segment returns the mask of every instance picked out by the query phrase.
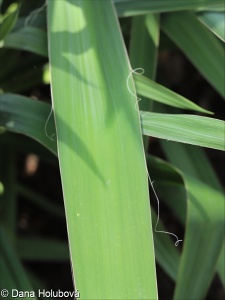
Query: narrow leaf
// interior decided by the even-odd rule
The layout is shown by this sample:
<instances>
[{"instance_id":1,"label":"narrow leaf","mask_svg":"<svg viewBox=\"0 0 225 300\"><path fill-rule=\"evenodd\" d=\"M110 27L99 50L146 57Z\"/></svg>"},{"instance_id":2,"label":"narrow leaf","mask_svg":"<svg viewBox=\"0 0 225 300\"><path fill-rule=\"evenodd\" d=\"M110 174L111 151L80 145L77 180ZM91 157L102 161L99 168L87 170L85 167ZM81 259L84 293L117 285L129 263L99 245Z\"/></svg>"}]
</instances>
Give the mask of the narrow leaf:
<instances>
[{"instance_id":1,"label":"narrow leaf","mask_svg":"<svg viewBox=\"0 0 225 300\"><path fill-rule=\"evenodd\" d=\"M3 19L2 23L0 25L0 41L12 30L16 22L18 17L19 11L20 6L18 4L14 3L10 5L6 12L6 14Z\"/></svg>"},{"instance_id":2,"label":"narrow leaf","mask_svg":"<svg viewBox=\"0 0 225 300\"><path fill-rule=\"evenodd\" d=\"M168 235L157 232L154 232L154 243L156 250L156 259L158 263L161 267L169 276L172 280L176 281L178 271L180 256L171 239ZM152 218L153 228L154 228L157 221L157 215L152 208ZM157 228L157 230L162 231L166 231L165 227L161 224L163 223L159 221Z\"/></svg>"},{"instance_id":3,"label":"narrow leaf","mask_svg":"<svg viewBox=\"0 0 225 300\"><path fill-rule=\"evenodd\" d=\"M38 194L35 190L35 192L24 186L18 184L16 187L16 192L24 198L35 204L40 208L53 215L62 219L65 219L65 214L63 208L57 205L53 202L53 203L47 198L45 196Z\"/></svg>"},{"instance_id":4,"label":"narrow leaf","mask_svg":"<svg viewBox=\"0 0 225 300\"><path fill-rule=\"evenodd\" d=\"M4 272L4 276L1 276L0 285L0 290L7 289L9 293L9 297L11 300L13 296L12 293L12 289L16 289L19 291L28 291L32 292L33 290L26 273L17 256L9 240L8 239L4 229L1 226L0 231L0 262L1 272ZM38 299L33 294L33 299ZM25 296L24 299L31 299Z\"/></svg>"},{"instance_id":5,"label":"narrow leaf","mask_svg":"<svg viewBox=\"0 0 225 300\"><path fill-rule=\"evenodd\" d=\"M149 14L146 16L138 16L133 18L132 23L132 28L130 42L130 60L133 70L142 68L147 76L152 79L156 78L155 77L157 65L157 59L159 40L159 33L160 29L159 24L159 16L156 14ZM139 104L140 109L147 111L152 110L153 102L148 100L144 98ZM148 147L149 141L149 137L145 136L143 138L145 149L149 148ZM151 27L151 31L147 30Z\"/></svg>"},{"instance_id":6,"label":"narrow leaf","mask_svg":"<svg viewBox=\"0 0 225 300\"><path fill-rule=\"evenodd\" d=\"M46 44L47 38L46 33L44 30L37 28L29 26L25 26L27 27L23 27L19 30L11 33L6 36L4 40L2 40L0 46L3 47L11 48L29 51L39 55L46 56L47 56L47 42Z\"/></svg>"},{"instance_id":7,"label":"narrow leaf","mask_svg":"<svg viewBox=\"0 0 225 300\"><path fill-rule=\"evenodd\" d=\"M224 253L221 247L224 242L223 234L224 222L224 208L224 192L206 156L201 148L183 144L161 141L164 150L169 160L175 164L179 168L184 179L188 197L187 202L188 208L187 229L184 247L179 273L178 283L176 289L176 295L175 299L186 299L187 295L191 299L203 299L212 280L219 255L219 260L220 266L216 268L219 271L220 277L223 281L224 267L223 269L224 259ZM183 202L179 200L180 204L187 205ZM174 210L173 206L169 207Z\"/></svg>"},{"instance_id":8,"label":"narrow leaf","mask_svg":"<svg viewBox=\"0 0 225 300\"><path fill-rule=\"evenodd\" d=\"M20 133L27 135L38 141L47 148L54 153L56 153L56 140L50 138L55 132L54 123L52 119L48 120L51 110L49 105L45 103L39 101L35 101L23 96L11 94L0 94L0 126L1 126L9 131Z\"/></svg>"},{"instance_id":9,"label":"narrow leaf","mask_svg":"<svg viewBox=\"0 0 225 300\"><path fill-rule=\"evenodd\" d=\"M142 75L134 74L135 85L137 90L137 93L142 96L146 97L155 101L166 104L171 106L185 109L189 109L197 111L211 114L212 113L200 107L194 103L184 97L161 85L149 79Z\"/></svg>"},{"instance_id":10,"label":"narrow leaf","mask_svg":"<svg viewBox=\"0 0 225 300\"><path fill-rule=\"evenodd\" d=\"M141 112L142 126L142 130L143 134L160 138L168 140L207 147L220 150L225 150L224 141L224 122L220 120L192 115L182 115L153 113Z\"/></svg>"},{"instance_id":11,"label":"narrow leaf","mask_svg":"<svg viewBox=\"0 0 225 300\"><path fill-rule=\"evenodd\" d=\"M203 299L206 293L210 283L213 278L217 262L222 246L224 234L224 197L220 193L194 178L193 178L185 174L185 180L189 190L188 197L188 214L184 247L179 270L175 292L174 299Z\"/></svg>"},{"instance_id":12,"label":"narrow leaf","mask_svg":"<svg viewBox=\"0 0 225 300\"><path fill-rule=\"evenodd\" d=\"M224 42L225 42L225 12L220 12L208 11L204 11L206 12L201 12L197 14L198 17L201 22L206 26L218 37Z\"/></svg>"},{"instance_id":13,"label":"narrow leaf","mask_svg":"<svg viewBox=\"0 0 225 300\"><path fill-rule=\"evenodd\" d=\"M201 10L206 9L210 10L210 7L220 6L224 6L223 0L204 0L206 1L198 0L183 0L179 1L175 0L153 0L149 1L143 0L114 0L116 7L118 15L125 17L138 15L142 14L146 14L150 12L166 12L171 11L192 10L196 9Z\"/></svg>"},{"instance_id":14,"label":"narrow leaf","mask_svg":"<svg viewBox=\"0 0 225 300\"><path fill-rule=\"evenodd\" d=\"M162 28L166 34L170 37L185 54L202 74L215 88L224 98L225 96L225 90L224 86L225 78L224 65L225 55L224 50L221 44L217 38L202 24L192 12L181 12L177 13L172 13L164 15L162 19Z\"/></svg>"}]
</instances>

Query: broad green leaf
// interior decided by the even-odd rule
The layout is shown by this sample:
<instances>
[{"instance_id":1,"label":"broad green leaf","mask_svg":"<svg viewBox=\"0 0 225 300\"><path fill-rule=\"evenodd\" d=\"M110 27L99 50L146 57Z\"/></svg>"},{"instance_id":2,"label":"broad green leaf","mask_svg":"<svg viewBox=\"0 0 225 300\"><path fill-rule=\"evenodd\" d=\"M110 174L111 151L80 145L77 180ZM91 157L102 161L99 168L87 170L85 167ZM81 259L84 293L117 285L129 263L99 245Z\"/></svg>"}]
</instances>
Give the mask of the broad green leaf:
<instances>
[{"instance_id":1,"label":"broad green leaf","mask_svg":"<svg viewBox=\"0 0 225 300\"><path fill-rule=\"evenodd\" d=\"M6 37L8 33L12 30L16 22L18 17L19 11L20 6L16 3L12 3L8 8L2 22L1 21L0 28L0 41Z\"/></svg>"},{"instance_id":2,"label":"broad green leaf","mask_svg":"<svg viewBox=\"0 0 225 300\"><path fill-rule=\"evenodd\" d=\"M128 91L126 83L130 68L114 11L110 1L50 1L48 3L48 26L52 88L52 94L57 134L60 168L62 180L72 265L76 280L76 288L80 291L81 299L157 299L154 256L146 168L138 114L135 108L135 99Z\"/></svg>"},{"instance_id":3,"label":"broad green leaf","mask_svg":"<svg viewBox=\"0 0 225 300\"><path fill-rule=\"evenodd\" d=\"M149 98L155 101L169 105L175 107L194 110L197 111L207 113L212 113L200 107L194 103L184 97L161 85L149 79L142 75L134 74L134 77L136 89L138 94L147 98ZM140 101L140 108L141 110L141 105L142 101Z\"/></svg>"},{"instance_id":4,"label":"broad green leaf","mask_svg":"<svg viewBox=\"0 0 225 300\"><path fill-rule=\"evenodd\" d=\"M176 114L165 114L155 113L141 112L141 116L142 130L143 134L163 139L201 146L220 150L224 150L224 122L220 120L204 117L192 115Z\"/></svg>"},{"instance_id":5,"label":"broad green leaf","mask_svg":"<svg viewBox=\"0 0 225 300\"><path fill-rule=\"evenodd\" d=\"M201 22L207 27L218 37L224 42L225 42L225 12L220 12L208 11L204 11L206 12L201 12L197 14L198 17Z\"/></svg>"},{"instance_id":6,"label":"broad green leaf","mask_svg":"<svg viewBox=\"0 0 225 300\"><path fill-rule=\"evenodd\" d=\"M59 240L47 238L33 237L19 237L16 242L15 247L17 252L20 259L28 261L28 260L35 261L45 261L49 262L58 261L68 261L69 259L69 253L68 244L65 242Z\"/></svg>"},{"instance_id":7,"label":"broad green leaf","mask_svg":"<svg viewBox=\"0 0 225 300\"><path fill-rule=\"evenodd\" d=\"M176 253L174 246L168 237L166 239L164 235L155 234L154 239L156 250L156 258L159 263L171 277L175 279L176 272L173 271L177 268L177 259L175 259ZM32 191L25 187L17 184L16 190L18 194L31 201L50 213L55 215L58 217L64 217L64 213L62 209L50 203L49 200L42 196L32 192ZM160 170L159 177L162 180L165 176L166 179L170 178L172 180L179 181L179 178L170 171L163 166L159 164L158 159L155 165L155 161L151 160L150 167L151 165L151 171L155 175L158 170ZM42 106L42 102L38 102L30 99L25 99L30 102L28 108L29 110L33 110L37 111L37 104ZM32 254L28 254L32 252L31 248L27 247L26 252L20 251L19 252L22 257L27 259L31 258ZM156 221L154 214L153 216L153 227ZM22 115L21 120L22 122L27 121ZM14 98L15 99L20 105L20 98ZM37 139L35 136L35 131L32 134L33 139ZM35 251L32 258L37 257L36 251ZM31 149L30 151L34 152L36 149ZM11 106L14 107L14 102L13 102ZM53 123L53 120L48 121ZM42 130L43 125L39 130ZM30 243L31 246L34 243ZM39 249L37 246L35 249ZM27 255L22 253L26 253L27 251ZM157 179L158 177L153 177ZM22 246L17 246L21 248ZM49 108L50 111L50 105ZM49 252L52 253L52 251Z\"/></svg>"},{"instance_id":8,"label":"broad green leaf","mask_svg":"<svg viewBox=\"0 0 225 300\"><path fill-rule=\"evenodd\" d=\"M46 41L47 39L46 32L43 30L35 27L27 26L23 27L17 31L11 33L6 36L4 40L1 41L0 46L3 47L11 48L29 51L39 55L46 56L47 56L47 45Z\"/></svg>"},{"instance_id":9,"label":"broad green leaf","mask_svg":"<svg viewBox=\"0 0 225 300\"><path fill-rule=\"evenodd\" d=\"M210 177L209 176L211 173L209 167L208 168L205 164L203 169L201 163L204 157L197 158L197 156L195 160L195 156L198 154L197 149L195 149L191 156L193 161L194 158L194 164L187 158L189 157L185 157L185 152L182 152L181 149L179 151L175 151L173 146L171 150L171 153L175 153L179 152L179 155L175 155L176 159L176 160L180 158L181 167L183 162L186 162L186 166L190 169L184 170L190 174L195 174L193 168L194 167L197 171L198 169L198 174L202 169L202 173L201 178L208 180L210 184L217 184L212 182L216 181L214 176ZM35 110L37 110L36 105L42 105L42 103L33 100L27 99L32 105L33 103L34 107L29 106L29 110L32 111L35 107ZM161 171L160 175L159 179L165 180L164 179L163 175L162 175L165 171L168 172L163 167L163 173ZM151 167L154 172L154 165L152 161L151 162ZM172 179L173 178L172 174L168 173L168 177ZM185 145L179 144L175 144L178 146L183 148L184 146ZM165 142L167 146L167 148L170 144L169 142ZM171 195L170 199L176 199L174 198L176 197ZM174 204L177 208L179 204L179 200L177 205ZM19 101L21 99L16 98L16 101ZM50 107L46 110L50 112ZM162 252L160 252L156 254L158 256ZM12 103L11 108L15 105ZM41 123L41 131L43 127ZM169 195L167 189L167 197ZM178 209L179 213L180 216L180 209ZM223 257L222 252L220 257ZM159 244L157 244L157 249L159 246ZM189 168L193 165L192 169ZM154 179L158 179L155 176ZM24 118L21 119L24 121ZM198 176L197 174L194 176ZM156 259L160 259L159 257ZM165 190L165 185L164 188Z\"/></svg>"},{"instance_id":10,"label":"broad green leaf","mask_svg":"<svg viewBox=\"0 0 225 300\"><path fill-rule=\"evenodd\" d=\"M9 292L9 299L12 299L12 289L16 289L20 291L33 291L33 288L31 286L26 273L17 256L10 242L9 241L4 229L1 226L0 231L0 262L1 272L5 276L1 276L0 285L0 290L7 289ZM30 299L30 297L25 297L22 299ZM37 299L35 296L31 299Z\"/></svg>"},{"instance_id":11,"label":"broad green leaf","mask_svg":"<svg viewBox=\"0 0 225 300\"><path fill-rule=\"evenodd\" d=\"M207 9L210 10L210 7L214 7L219 6L219 7L224 6L224 2L221 0L204 0L206 1L198 0L155 0L148 1L144 0L114 0L116 7L118 15L125 17L143 14L146 14L150 12L164 12L173 11L192 10L196 9L201 10Z\"/></svg>"},{"instance_id":12,"label":"broad green leaf","mask_svg":"<svg viewBox=\"0 0 225 300\"><path fill-rule=\"evenodd\" d=\"M214 87L224 98L225 96L225 85L224 87L225 77L224 66L225 54L224 50L221 44L217 38L202 24L192 12L181 12L177 13L172 13L164 15L161 23L163 31L168 35L170 39L174 41L175 43L185 54L200 72Z\"/></svg>"},{"instance_id":13,"label":"broad green leaf","mask_svg":"<svg viewBox=\"0 0 225 300\"><path fill-rule=\"evenodd\" d=\"M23 96L11 94L0 94L0 126L1 126L9 131L20 133L27 135L38 141L54 153L56 153L56 140L50 138L55 132L54 123L49 117L51 110L49 105L45 103L39 101L35 101Z\"/></svg>"}]
</instances>

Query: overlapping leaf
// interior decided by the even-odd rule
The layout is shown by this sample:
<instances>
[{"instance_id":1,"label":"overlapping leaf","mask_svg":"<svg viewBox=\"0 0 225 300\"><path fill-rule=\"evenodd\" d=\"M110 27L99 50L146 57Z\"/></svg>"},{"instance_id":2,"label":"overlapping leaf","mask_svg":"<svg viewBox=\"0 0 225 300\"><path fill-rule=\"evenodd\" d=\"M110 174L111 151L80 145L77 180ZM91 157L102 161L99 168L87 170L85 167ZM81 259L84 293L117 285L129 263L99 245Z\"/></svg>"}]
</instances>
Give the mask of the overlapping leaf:
<instances>
[{"instance_id":1,"label":"overlapping leaf","mask_svg":"<svg viewBox=\"0 0 225 300\"><path fill-rule=\"evenodd\" d=\"M84 299L140 299L157 298L152 235L150 230L151 224L146 172L142 144L139 117L134 107L135 100L128 90L126 84L130 69L125 50L111 3L107 1L50 1L48 3L48 27L53 99L57 133L59 158L68 228L71 259L76 280L76 285Z\"/></svg>"}]
</instances>

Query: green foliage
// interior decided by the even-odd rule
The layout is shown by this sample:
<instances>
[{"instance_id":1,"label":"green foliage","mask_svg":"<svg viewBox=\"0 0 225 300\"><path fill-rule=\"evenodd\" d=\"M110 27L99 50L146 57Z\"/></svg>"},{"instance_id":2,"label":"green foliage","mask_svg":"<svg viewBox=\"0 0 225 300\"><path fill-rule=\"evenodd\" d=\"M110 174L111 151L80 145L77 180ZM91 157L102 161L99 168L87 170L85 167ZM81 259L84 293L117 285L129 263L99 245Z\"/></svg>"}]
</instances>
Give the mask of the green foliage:
<instances>
[{"instance_id":1,"label":"green foliage","mask_svg":"<svg viewBox=\"0 0 225 300\"><path fill-rule=\"evenodd\" d=\"M221 105L219 97L225 97L224 46L224 3L220 0L141 1L135 0L93 1L53 1L49 0L42 5L37 1L23 1L21 5L8 1L0 1L0 53L1 57L0 114L0 268L4 275L0 282L0 289L37 290L47 286L36 275L31 273L27 267L28 262L42 263L71 261L73 281L80 293L80 299L158 299L155 260L175 284L173 299L204 299L216 272L224 286L224 191L202 147L211 148L214 154L217 150L224 150L224 121L220 120L207 101L198 101L198 95L194 95L194 102L177 90L172 90L160 65L160 60L179 49L208 82L207 86L216 96L212 101ZM65 211L45 195L35 192L17 177L17 157L34 153L50 167L59 163ZM16 202L18 196L23 197L27 202L58 221L66 219L69 244L53 235L49 238L31 231L25 237L18 229L18 218L20 204ZM154 231L158 218L158 210L150 209L146 165L154 182L154 186L165 207L169 209L175 221L185 229L182 251L174 246L173 236ZM49 82L51 86L52 109L49 103L32 99L30 90L38 92L40 100L45 100L42 91ZM155 137L159 140L165 159L150 155ZM161 215L156 230L171 232ZM144 75L130 73L135 68L144 68ZM136 93L142 98L141 102L135 97ZM126 54L125 42L130 46ZM208 118L201 114L212 114ZM193 80L189 75L188 84ZM24 139L23 134L31 139Z\"/></svg>"}]
</instances>

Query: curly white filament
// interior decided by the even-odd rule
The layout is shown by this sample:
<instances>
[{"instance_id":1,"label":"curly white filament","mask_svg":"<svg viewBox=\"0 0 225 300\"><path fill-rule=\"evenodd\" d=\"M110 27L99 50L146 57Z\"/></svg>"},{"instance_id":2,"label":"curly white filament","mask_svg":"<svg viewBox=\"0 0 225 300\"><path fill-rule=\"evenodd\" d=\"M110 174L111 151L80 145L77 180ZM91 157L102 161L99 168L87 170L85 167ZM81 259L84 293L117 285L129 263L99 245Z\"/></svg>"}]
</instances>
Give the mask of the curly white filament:
<instances>
[{"instance_id":1,"label":"curly white filament","mask_svg":"<svg viewBox=\"0 0 225 300\"><path fill-rule=\"evenodd\" d=\"M157 230L157 228L159 221L160 210L159 201L157 194L153 185L153 181L151 180L147 167L147 163L146 165L146 170L149 182L154 194L157 201L157 220L154 229L155 232L159 233L163 233L171 235L175 237L176 239L175 246L178 246L179 244L182 240L179 240L176 234L170 232L159 230ZM137 74L141 75L144 73L144 69L142 68L137 68L133 70L132 69L127 78L127 88L130 94L134 96L135 97L137 101L135 103L135 109L139 114L139 115L143 116L143 114L141 114L139 108L138 103L141 99L142 98L138 98L137 95L132 92L129 86L129 80L132 75L133 74Z\"/></svg>"}]
</instances>

